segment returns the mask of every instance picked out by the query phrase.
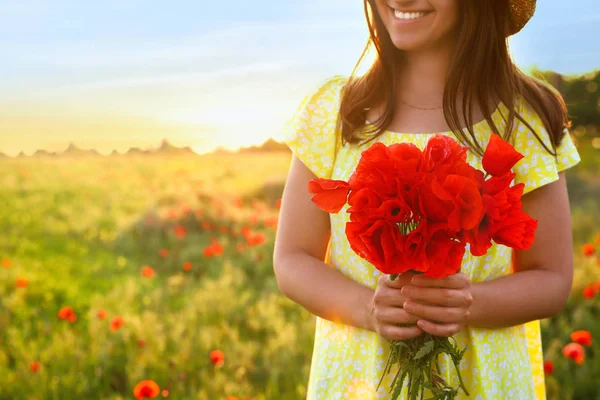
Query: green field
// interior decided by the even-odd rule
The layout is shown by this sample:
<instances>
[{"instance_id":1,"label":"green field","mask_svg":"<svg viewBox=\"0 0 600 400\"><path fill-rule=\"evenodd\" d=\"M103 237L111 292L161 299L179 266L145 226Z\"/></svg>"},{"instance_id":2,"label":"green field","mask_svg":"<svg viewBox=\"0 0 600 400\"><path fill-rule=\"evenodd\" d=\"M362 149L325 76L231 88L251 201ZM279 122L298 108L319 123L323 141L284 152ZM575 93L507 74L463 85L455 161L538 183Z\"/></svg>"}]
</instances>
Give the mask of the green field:
<instances>
[{"instance_id":1,"label":"green field","mask_svg":"<svg viewBox=\"0 0 600 400\"><path fill-rule=\"evenodd\" d=\"M314 331L314 317L279 293L273 274L271 260L280 198L290 159L289 153L206 156L149 156L5 158L0 164L0 399L133 399L134 386L147 378L159 384L163 396L175 399L301 399L305 397ZM596 237L600 232L600 155L588 142L580 142L584 162L568 174L572 200L576 271L573 293L563 314L543 322L545 355L556 367L547 380L550 399L600 399L597 381L600 371L600 288L592 299L582 298L584 286L600 280ZM587 329L595 337L583 364L577 364L561 355L572 330ZM595 244L596 254L585 257L581 250L584 242ZM225 362L215 364L210 356L213 350L222 350ZM71 307L75 317L65 318L63 307ZM115 327L114 317L122 317L123 325Z\"/></svg>"}]
</instances>

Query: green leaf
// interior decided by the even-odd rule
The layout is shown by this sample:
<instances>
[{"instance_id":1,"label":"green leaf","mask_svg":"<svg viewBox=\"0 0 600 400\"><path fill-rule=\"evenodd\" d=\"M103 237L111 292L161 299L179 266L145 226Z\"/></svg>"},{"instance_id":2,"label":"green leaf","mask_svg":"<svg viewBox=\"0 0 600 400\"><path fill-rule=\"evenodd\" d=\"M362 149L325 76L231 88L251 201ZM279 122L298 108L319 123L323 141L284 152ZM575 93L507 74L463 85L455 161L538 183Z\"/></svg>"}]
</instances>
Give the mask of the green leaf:
<instances>
[{"instance_id":1,"label":"green leaf","mask_svg":"<svg viewBox=\"0 0 600 400\"><path fill-rule=\"evenodd\" d=\"M429 341L424 343L424 344L417 352L413 359L413 360L417 360L420 359L431 352L433 349L434 343L433 339Z\"/></svg>"}]
</instances>

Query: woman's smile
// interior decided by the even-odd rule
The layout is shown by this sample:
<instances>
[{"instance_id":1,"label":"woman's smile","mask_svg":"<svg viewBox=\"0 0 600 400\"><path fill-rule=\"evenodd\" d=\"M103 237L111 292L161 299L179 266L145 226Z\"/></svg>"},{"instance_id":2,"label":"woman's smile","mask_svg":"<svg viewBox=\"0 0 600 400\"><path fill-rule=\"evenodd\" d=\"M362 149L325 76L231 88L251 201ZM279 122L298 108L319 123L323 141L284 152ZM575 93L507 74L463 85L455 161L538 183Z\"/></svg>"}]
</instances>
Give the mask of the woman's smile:
<instances>
[{"instance_id":1,"label":"woman's smile","mask_svg":"<svg viewBox=\"0 0 600 400\"><path fill-rule=\"evenodd\" d=\"M393 16L395 21L402 24L413 23L423 20L427 16L433 12L429 10L417 10L419 11L411 10L402 10L391 7L389 8Z\"/></svg>"}]
</instances>

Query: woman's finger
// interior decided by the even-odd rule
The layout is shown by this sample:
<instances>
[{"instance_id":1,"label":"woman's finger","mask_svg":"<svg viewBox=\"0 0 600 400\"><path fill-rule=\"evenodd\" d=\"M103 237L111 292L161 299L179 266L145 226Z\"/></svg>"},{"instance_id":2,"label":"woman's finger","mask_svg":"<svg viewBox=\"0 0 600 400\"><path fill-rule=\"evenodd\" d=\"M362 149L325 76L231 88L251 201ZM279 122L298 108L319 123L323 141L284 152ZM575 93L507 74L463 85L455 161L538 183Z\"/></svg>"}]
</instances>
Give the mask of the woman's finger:
<instances>
[{"instance_id":1,"label":"woman's finger","mask_svg":"<svg viewBox=\"0 0 600 400\"><path fill-rule=\"evenodd\" d=\"M455 323L445 324L436 324L429 321L424 320L420 320L417 322L417 326L426 332L430 334L435 336L448 337L452 336L461 331L463 326L460 324Z\"/></svg>"},{"instance_id":2,"label":"woman's finger","mask_svg":"<svg viewBox=\"0 0 600 400\"><path fill-rule=\"evenodd\" d=\"M415 324L420 317L413 315L409 313L405 310L401 308L397 307L386 307L382 308L377 308L374 313L376 319L382 324Z\"/></svg>"},{"instance_id":3,"label":"woman's finger","mask_svg":"<svg viewBox=\"0 0 600 400\"><path fill-rule=\"evenodd\" d=\"M389 340L399 340L401 341L417 337L423 334L423 330L417 326L407 327L402 327L391 325L385 325L379 330L379 334L385 338Z\"/></svg>"},{"instance_id":4,"label":"woman's finger","mask_svg":"<svg viewBox=\"0 0 600 400\"><path fill-rule=\"evenodd\" d=\"M402 295L409 300L423 304L436 305L448 307L467 307L471 305L472 301L472 295L467 291L444 288L438 288L422 287L411 285L405 285L401 290Z\"/></svg>"},{"instance_id":5,"label":"woman's finger","mask_svg":"<svg viewBox=\"0 0 600 400\"><path fill-rule=\"evenodd\" d=\"M411 271L407 271L399 275L392 281L389 274L383 274L380 278L380 283L381 283L391 288L400 289L405 285L410 283L411 281L417 274Z\"/></svg>"},{"instance_id":6,"label":"woman's finger","mask_svg":"<svg viewBox=\"0 0 600 400\"><path fill-rule=\"evenodd\" d=\"M462 289L470 286L470 281L469 277L465 274L461 272L456 274L450 275L444 278L431 278L422 274L412 277L411 284L415 286L426 287L436 287L454 289Z\"/></svg>"},{"instance_id":7,"label":"woman's finger","mask_svg":"<svg viewBox=\"0 0 600 400\"><path fill-rule=\"evenodd\" d=\"M444 307L434 306L417 303L410 301L406 301L403 308L409 313L431 321L446 323L453 323L465 321L468 316L468 309L455 307Z\"/></svg>"}]
</instances>

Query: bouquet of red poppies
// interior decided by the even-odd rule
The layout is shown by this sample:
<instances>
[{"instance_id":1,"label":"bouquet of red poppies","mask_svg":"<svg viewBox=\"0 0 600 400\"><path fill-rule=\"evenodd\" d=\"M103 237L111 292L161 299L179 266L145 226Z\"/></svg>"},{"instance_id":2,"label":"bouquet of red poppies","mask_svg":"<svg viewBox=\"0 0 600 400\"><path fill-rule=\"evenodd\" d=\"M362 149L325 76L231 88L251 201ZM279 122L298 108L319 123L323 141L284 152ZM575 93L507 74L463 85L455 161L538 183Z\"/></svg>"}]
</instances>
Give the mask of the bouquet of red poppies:
<instances>
[{"instance_id":1,"label":"bouquet of red poppies","mask_svg":"<svg viewBox=\"0 0 600 400\"><path fill-rule=\"evenodd\" d=\"M315 178L309 184L313 202L328 213L339 213L347 203L350 216L345 231L350 245L357 255L369 262L392 279L407 271L415 271L433 278L442 278L459 272L467 244L473 256L483 256L494 242L519 250L527 249L533 242L537 222L522 211L521 202L524 184L511 185L516 174L510 170L523 156L496 134L492 135L481 161L485 172L472 167L466 160L468 149L445 135L432 135L423 151L411 143L399 143L388 146L377 142L362 153L358 165L348 181ZM423 398L423 389L428 388L436 399L454 399L461 388L467 395L458 366L466 349L461 350L450 338L438 337L426 333L408 341L393 341L384 376L395 363L399 366L390 390L393 400L399 396L406 379L410 396ZM448 354L456 369L460 382L460 388L452 388L443 380L436 365L437 355L443 353Z\"/></svg>"}]
</instances>

